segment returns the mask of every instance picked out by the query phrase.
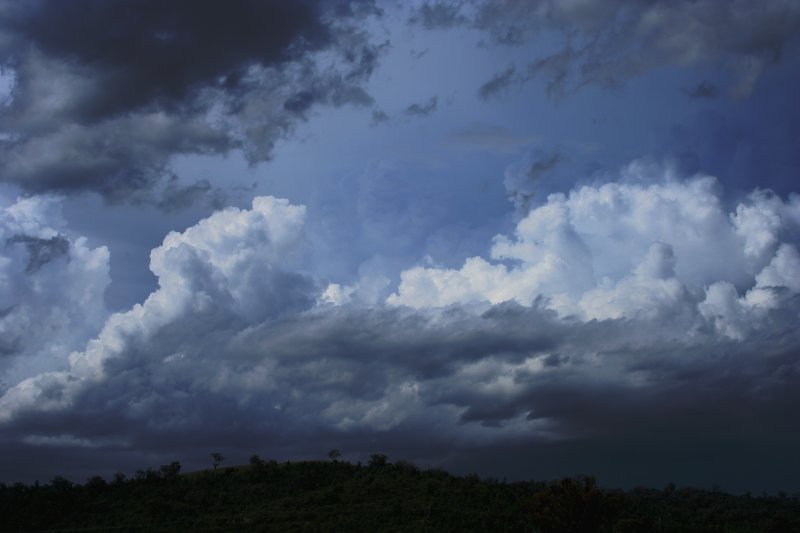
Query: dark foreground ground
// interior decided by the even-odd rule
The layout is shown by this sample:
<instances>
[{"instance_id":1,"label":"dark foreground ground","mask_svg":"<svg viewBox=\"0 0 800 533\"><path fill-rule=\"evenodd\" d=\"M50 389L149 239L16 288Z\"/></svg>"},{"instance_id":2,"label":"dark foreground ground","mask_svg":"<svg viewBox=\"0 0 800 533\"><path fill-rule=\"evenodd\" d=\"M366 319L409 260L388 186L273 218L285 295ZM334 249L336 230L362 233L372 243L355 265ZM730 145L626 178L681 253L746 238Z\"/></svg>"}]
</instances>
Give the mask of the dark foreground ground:
<instances>
[{"instance_id":1,"label":"dark foreground ground","mask_svg":"<svg viewBox=\"0 0 800 533\"><path fill-rule=\"evenodd\" d=\"M59 477L44 485L0 485L0 531L457 531L626 532L652 531L709 532L800 532L800 496L735 496L720 492L668 486L662 490L642 489L623 491L599 489L592 478L572 478L551 482L502 483L473 476L457 477L440 470L421 470L406 462L390 464L383 455L375 455L367 466L338 462L308 462L278 463L253 457L251 465L181 474L179 462L140 472L130 480L119 474L111 482L96 476L80 486Z\"/></svg>"}]
</instances>

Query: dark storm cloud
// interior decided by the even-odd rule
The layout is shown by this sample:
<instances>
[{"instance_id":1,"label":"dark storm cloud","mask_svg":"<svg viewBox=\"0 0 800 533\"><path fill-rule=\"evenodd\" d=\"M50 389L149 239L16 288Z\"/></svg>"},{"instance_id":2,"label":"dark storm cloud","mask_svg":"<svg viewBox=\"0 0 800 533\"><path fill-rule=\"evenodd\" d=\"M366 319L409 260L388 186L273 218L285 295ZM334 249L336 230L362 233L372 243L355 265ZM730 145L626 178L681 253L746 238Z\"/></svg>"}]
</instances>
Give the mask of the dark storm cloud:
<instances>
[{"instance_id":1,"label":"dark storm cloud","mask_svg":"<svg viewBox=\"0 0 800 533\"><path fill-rule=\"evenodd\" d=\"M608 443L669 459L671 480L694 482L704 459L693 455L697 447L722 446L728 468L767 442L800 442L800 433L790 421L799 397L800 367L797 335L790 323L796 304L779 321L777 337L720 344L712 335L692 342L669 340L675 333L650 322L617 320L582 324L559 321L552 312L505 303L481 313L457 306L439 313L398 308L328 307L247 328L228 311L201 314L206 326L188 337L181 322L168 325L152 340L129 346L123 358L108 361L108 379L85 388L66 411L51 414L29 412L3 428L7 447L20 438L78 459L88 445L104 456L136 455L139 461L208 455L206 450L224 447L243 459L255 451L266 455L320 457L334 445L353 458L382 451L436 464L458 464L459 456L470 455L476 464L489 463L488 471L504 472L496 449L526 444L530 454L521 454L513 477L535 476L583 465L602 470ZM542 465L531 456L547 448L554 438L567 450L557 464ZM628 470L637 457L633 455L615 476L600 478L607 483L634 483L642 479ZM730 475L724 478L735 488L760 489ZM774 464L758 480L782 477L783 471ZM3 477L23 476L7 465ZM148 466L128 460L130 467ZM56 386L48 394L62 394ZM551 364L556 353L561 363ZM792 460L784 449L782 459ZM96 469L101 466L84 457Z\"/></svg>"},{"instance_id":2,"label":"dark storm cloud","mask_svg":"<svg viewBox=\"0 0 800 533\"><path fill-rule=\"evenodd\" d=\"M64 236L57 235L48 239L40 238L27 235L15 235L7 239L7 245L19 244L23 244L27 250L28 254L28 262L26 268L26 272L31 273L35 273L44 265L60 257L64 257L69 258L70 243Z\"/></svg>"},{"instance_id":3,"label":"dark storm cloud","mask_svg":"<svg viewBox=\"0 0 800 533\"><path fill-rule=\"evenodd\" d=\"M0 48L0 63L15 74L10 104L3 109L2 174L5 181L15 182L30 191L95 190L111 200L124 199L149 188L165 174L172 154L220 153L242 147L252 163L270 158L273 142L291 132L292 126L316 103L365 105L372 101L360 84L373 72L382 46L372 46L363 31L352 24L376 12L369 2L260 2L241 0L226 3L208 2L100 1L86 0L71 2L45 1L5 6L0 19L3 44ZM324 49L334 52L337 64L317 66L313 54Z\"/></svg>"},{"instance_id":4,"label":"dark storm cloud","mask_svg":"<svg viewBox=\"0 0 800 533\"><path fill-rule=\"evenodd\" d=\"M503 92L511 85L516 68L512 65L503 71L496 74L478 89L478 96L484 100L488 99Z\"/></svg>"},{"instance_id":5,"label":"dark storm cloud","mask_svg":"<svg viewBox=\"0 0 800 533\"><path fill-rule=\"evenodd\" d=\"M88 69L97 68L102 85L95 94L78 95L72 106L63 110L66 116L89 121L105 118L158 101L170 107L182 103L190 91L209 82L220 82L236 87L248 65L289 60L293 51L288 48L298 38L311 48L319 46L330 38L327 29L321 22L314 2L231 2L223 6L214 2L106 2L89 0L76 2L42 2L20 6L4 13L3 24L6 31L18 40L19 48L9 51L7 61L13 65L23 63L24 47L32 47L47 58L73 62ZM32 104L23 92L19 107ZM90 101L81 97L97 97Z\"/></svg>"},{"instance_id":6,"label":"dark storm cloud","mask_svg":"<svg viewBox=\"0 0 800 533\"><path fill-rule=\"evenodd\" d=\"M407 107L404 112L408 116L414 116L423 117L431 115L436 111L438 104L438 96L433 96L425 102L421 102L412 104Z\"/></svg>"}]
</instances>

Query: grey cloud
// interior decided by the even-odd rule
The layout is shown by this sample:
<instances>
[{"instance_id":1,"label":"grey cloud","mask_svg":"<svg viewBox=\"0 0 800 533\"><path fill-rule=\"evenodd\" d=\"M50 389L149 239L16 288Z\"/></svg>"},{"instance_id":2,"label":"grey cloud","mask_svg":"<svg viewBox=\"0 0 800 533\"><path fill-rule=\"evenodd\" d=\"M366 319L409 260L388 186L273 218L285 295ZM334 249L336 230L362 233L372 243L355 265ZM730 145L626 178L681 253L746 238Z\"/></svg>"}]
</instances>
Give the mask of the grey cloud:
<instances>
[{"instance_id":1,"label":"grey cloud","mask_svg":"<svg viewBox=\"0 0 800 533\"><path fill-rule=\"evenodd\" d=\"M40 373L45 368L60 368L70 352L85 345L86 339L96 334L107 315L103 301L103 293L108 284L108 251L104 247L90 248L85 238L76 237L64 228L58 198L34 197L19 197L15 203L0 210L0 292L0 351L5 356L0 364L0 389L4 390L26 378Z\"/></svg>"},{"instance_id":2,"label":"grey cloud","mask_svg":"<svg viewBox=\"0 0 800 533\"><path fill-rule=\"evenodd\" d=\"M481 99L486 100L503 92L510 86L514 79L513 77L516 70L513 65L495 75L478 89L478 95Z\"/></svg>"},{"instance_id":3,"label":"grey cloud","mask_svg":"<svg viewBox=\"0 0 800 533\"><path fill-rule=\"evenodd\" d=\"M276 3L234 2L222 9L212 2L174 2L166 6L157 2L116 2L112 3L85 1L72 3L46 2L33 7L5 10L3 22L7 32L24 43L32 45L48 58L63 60L69 58L86 67L93 65L101 66L100 82L118 88L121 92L97 91L104 100L93 102L80 99L64 111L70 116L86 120L115 116L120 112L138 108L159 99L168 105L178 104L196 87L224 76L224 82L235 85L241 72L248 64L286 60L291 52L288 48L297 37L307 40L310 46L318 46L330 37L318 18L317 7L311 2L298 2L291 5ZM21 79L17 90L23 89L26 81ZM21 99L31 94L23 92Z\"/></svg>"},{"instance_id":4,"label":"grey cloud","mask_svg":"<svg viewBox=\"0 0 800 533\"><path fill-rule=\"evenodd\" d=\"M436 111L438 104L438 96L433 96L425 102L415 103L408 106L404 112L407 116L417 116L422 117L430 115Z\"/></svg>"},{"instance_id":5,"label":"grey cloud","mask_svg":"<svg viewBox=\"0 0 800 533\"><path fill-rule=\"evenodd\" d=\"M711 83L703 81L697 84L693 89L685 91L688 97L694 99L713 99L717 97L719 93L717 86Z\"/></svg>"},{"instance_id":6,"label":"grey cloud","mask_svg":"<svg viewBox=\"0 0 800 533\"><path fill-rule=\"evenodd\" d=\"M742 98L750 93L765 66L781 60L785 47L800 34L800 8L792 0L781 0L764 5L741 0L736 1L712 0L652 3L627 0L574 2L507 0L496 1L474 0L467 10L461 2L439 2L424 5L418 11L420 21L430 11L449 15L441 26L460 24L479 29L489 38L484 44L519 46L534 42L543 32L555 30L563 35L563 46L550 54L530 62L529 77L544 76L548 92L555 99L590 83L604 87L617 86L648 70L666 65L684 65L725 62L731 78L731 95Z\"/></svg>"},{"instance_id":7,"label":"grey cloud","mask_svg":"<svg viewBox=\"0 0 800 533\"><path fill-rule=\"evenodd\" d=\"M576 61L579 54L568 46L556 53L537 60L528 64L528 79L532 79L537 77L543 73L546 78L546 86L545 90L550 97L557 100L564 96L567 90L573 65Z\"/></svg>"},{"instance_id":8,"label":"grey cloud","mask_svg":"<svg viewBox=\"0 0 800 533\"><path fill-rule=\"evenodd\" d=\"M542 175L552 170L564 161L564 157L560 152L556 151L547 157L535 161L530 167L528 171L528 175L530 179L535 180L541 178Z\"/></svg>"},{"instance_id":9,"label":"grey cloud","mask_svg":"<svg viewBox=\"0 0 800 533\"><path fill-rule=\"evenodd\" d=\"M0 339L0 357L12 356L18 354L22 349L22 343L20 338L10 338L4 337ZM4 389L8 385L1 381L0 382L0 388ZM5 311L7 313L14 309L13 307Z\"/></svg>"},{"instance_id":10,"label":"grey cloud","mask_svg":"<svg viewBox=\"0 0 800 533\"><path fill-rule=\"evenodd\" d=\"M781 334L740 343L718 341L713 335L680 341L678 329L645 321L618 320L581 324L557 319L552 312L505 303L482 312L456 306L442 311L414 311L403 308L325 307L249 326L222 308L166 325L153 339L130 346L124 357L108 361L108 379L84 390L65 413L25 413L4 428L8 443L27 435L71 435L74 441L125 443L98 446L98 454L124 455L135 450L150 457L183 457L222 446L243 459L249 453L316 457L335 443L356 458L380 450L435 464L458 464L459 457L469 455L488 472L504 472L497 450L524 444L534 453L556 439L566 449L577 448L557 462L562 474L574 460L603 470L604 452L588 450L615 442L658 456L680 449L684 458L697 446L724 445L730 466L749 451L748 442L800 441L800 435L790 420L798 398L798 336L787 319ZM671 480L690 483L702 465L700 457L683 462L673 456ZM527 461L511 475L522 478L555 468ZM606 483L629 482L638 478L626 471ZM763 477L783 475L775 465ZM75 458L82 454L78 450L64 452Z\"/></svg>"},{"instance_id":11,"label":"grey cloud","mask_svg":"<svg viewBox=\"0 0 800 533\"><path fill-rule=\"evenodd\" d=\"M60 257L65 257L69 259L70 242L60 234L47 239L25 235L15 235L7 239L7 245L16 244L23 244L26 248L28 252L28 262L26 268L26 272L31 273L35 273L44 265Z\"/></svg>"},{"instance_id":12,"label":"grey cloud","mask_svg":"<svg viewBox=\"0 0 800 533\"><path fill-rule=\"evenodd\" d=\"M302 1L289 3L240 0L220 5L215 2L102 2L86 0L75 2L44 1L31 4L8 4L0 16L3 44L0 48L0 63L15 73L10 104L2 110L4 140L0 146L3 179L18 184L30 192L95 190L111 201L139 197L167 174L170 157L175 154L210 154L242 148L252 163L269 159L274 142L292 132L293 126L314 105L367 105L372 101L361 85L372 72L385 45L374 45L355 23L378 12L369 1L339 2ZM330 51L339 59L337 68L316 63L315 52Z\"/></svg>"},{"instance_id":13,"label":"grey cloud","mask_svg":"<svg viewBox=\"0 0 800 533\"><path fill-rule=\"evenodd\" d=\"M551 152L538 152L526 158L525 162L520 166L507 169L504 179L507 197L514 205L517 211L522 214L527 214L533 200L538 181L552 172L568 160L558 149Z\"/></svg>"},{"instance_id":14,"label":"grey cloud","mask_svg":"<svg viewBox=\"0 0 800 533\"><path fill-rule=\"evenodd\" d=\"M448 28L464 23L468 19L459 11L464 2L434 1L436 2L425 2L411 17L409 22L419 24L428 30Z\"/></svg>"},{"instance_id":15,"label":"grey cloud","mask_svg":"<svg viewBox=\"0 0 800 533\"><path fill-rule=\"evenodd\" d=\"M8 445L29 435L70 435L74 441L98 442L95 452L106 457L133 455L185 459L222 446L243 459L254 452L281 457L317 457L334 445L357 457L379 450L434 464L457 464L467 454L488 471L521 477L573 468L574 460L603 470L604 453L587 451L616 441L622 447L641 446L640 453L663 455L670 450L685 461L671 458L673 481L693 483L697 471L703 471L702 458L685 459L698 446L723 445L730 465L750 451L749 442L800 441L797 429L789 422L798 398L797 334L791 324L797 301L771 336L758 336L746 343L722 342L711 334L681 340L681 327L642 321L567 322L550 312L508 303L480 310L455 306L443 310L414 311L404 308L322 307L249 326L222 306L167 324L150 340L130 345L124 356L107 362L108 379L85 388L66 412L22 414L4 429ZM554 440L574 451L545 469L537 462L505 471L497 450L524 444L533 453ZM607 483L637 482L636 475L626 471ZM726 479L752 490L760 489L730 475ZM774 465L759 480L782 475ZM53 447L62 453L79 458L81 451ZM92 460L85 459L86 468L97 468Z\"/></svg>"},{"instance_id":16,"label":"grey cloud","mask_svg":"<svg viewBox=\"0 0 800 533\"><path fill-rule=\"evenodd\" d=\"M389 122L390 118L388 114L381 110L373 110L372 115L372 125L375 126L385 123Z\"/></svg>"},{"instance_id":17,"label":"grey cloud","mask_svg":"<svg viewBox=\"0 0 800 533\"><path fill-rule=\"evenodd\" d=\"M749 301L729 283L730 293L675 286L675 260L700 254L673 255L671 246L642 237L650 251L617 286L639 280L675 295L657 304L658 313L599 314L629 318L583 319L554 312L549 299L538 295L528 307L513 302L464 304L416 309L401 306L324 303L322 283L300 269L292 254L302 238L305 209L271 197L255 198L252 209L223 209L180 234L172 232L150 257L160 287L141 306L111 316L98 337L72 356L69 369L43 373L7 389L0 399L0 449L16 457L40 457L43 447L62 456L73 474L85 478L117 457L116 468L141 468L156 458L184 461L188 465L214 448L243 461L251 453L288 458L319 457L335 446L354 460L379 451L428 464L458 467L466 457L482 474L533 477L566 475L579 464L608 484L698 483L698 472L709 473L702 451L723 450L715 465L732 473L715 480L729 489L797 488L796 447L776 443L800 444L800 429L793 423L800 387L800 339L796 325L800 304L797 287L796 204L757 194L732 217L719 211L723 224L746 223L746 209L769 207L787 226L784 243L756 277L761 302L747 326L734 331L718 328L715 313L732 314ZM620 217L636 227L641 225L621 208L597 218L587 188L582 188L579 211L596 234L608 235L602 250L615 256ZM673 183L647 189L653 198L664 196L663 207L651 202L643 217L671 210L683 187L704 206L712 204L697 187L708 179L690 186ZM0 465L4 479L54 476L51 463L27 460ZM735 474L739 462L756 454L755 448L771 452L757 479ZM530 240L518 231L523 249L546 246L539 235L565 233L541 217ZM712 246L727 239L686 218L692 211L677 213L693 238L699 231ZM551 152L524 167L542 173L560 164ZM660 472L636 472L644 456L656 457ZM615 298L606 288L594 301L611 309ZM651 308L660 293L644 292L640 303ZM595 201L604 206L615 197L609 186ZM538 215L564 212L542 206ZM626 238L624 249L636 249L633 237ZM633 195L636 208L649 201ZM793 290L763 288L790 284ZM610 456L619 469L606 468Z\"/></svg>"},{"instance_id":18,"label":"grey cloud","mask_svg":"<svg viewBox=\"0 0 800 533\"><path fill-rule=\"evenodd\" d=\"M110 202L120 201L135 197L142 198L142 193L154 186L168 170L169 159L173 153L215 153L232 148L234 144L223 132L216 130L200 119L192 117L155 113L151 114L133 114L90 125L75 124L62 128L54 127L52 131L1 143L0 150L4 156L1 165L6 179L19 184L33 192L89 190L100 193Z\"/></svg>"},{"instance_id":19,"label":"grey cloud","mask_svg":"<svg viewBox=\"0 0 800 533\"><path fill-rule=\"evenodd\" d=\"M529 2L513 0L502 0L498 2L472 2L476 12L470 23L476 27L487 32L494 43L505 45L519 45L523 43L528 35L535 29L531 23L536 21L534 17L538 6Z\"/></svg>"},{"instance_id":20,"label":"grey cloud","mask_svg":"<svg viewBox=\"0 0 800 533\"><path fill-rule=\"evenodd\" d=\"M223 208L226 204L227 200L227 195L221 189L213 187L208 180L203 179L199 180L192 184L183 186L177 185L177 177L173 176L168 183L160 199L156 204L158 208L166 212L172 212L186 209L200 202L204 202L211 208L215 210Z\"/></svg>"}]
</instances>

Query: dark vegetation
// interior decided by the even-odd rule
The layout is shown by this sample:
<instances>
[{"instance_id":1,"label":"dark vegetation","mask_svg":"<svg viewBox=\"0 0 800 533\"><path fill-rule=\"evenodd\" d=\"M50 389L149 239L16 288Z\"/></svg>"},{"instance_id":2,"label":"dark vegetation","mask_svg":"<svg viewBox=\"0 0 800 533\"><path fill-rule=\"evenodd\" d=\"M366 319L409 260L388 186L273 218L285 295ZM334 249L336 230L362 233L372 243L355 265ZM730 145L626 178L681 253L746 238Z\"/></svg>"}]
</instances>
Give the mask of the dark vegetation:
<instances>
[{"instance_id":1,"label":"dark vegetation","mask_svg":"<svg viewBox=\"0 0 800 533\"><path fill-rule=\"evenodd\" d=\"M181 475L179 462L139 472L131 479L117 473L110 482L96 475L80 486L58 476L46 485L0 484L0 531L442 531L636 532L665 531L698 532L800 532L800 500L799 496L736 496L720 492L670 486L663 489L608 490L599 488L592 477L568 478L552 482L500 482L471 475L459 478L440 470L421 470L406 461L390 463L387 456L375 453L366 466L341 462L339 450L331 450L331 461L279 463L253 456L249 465L221 468L222 454L212 454L213 469Z\"/></svg>"}]
</instances>

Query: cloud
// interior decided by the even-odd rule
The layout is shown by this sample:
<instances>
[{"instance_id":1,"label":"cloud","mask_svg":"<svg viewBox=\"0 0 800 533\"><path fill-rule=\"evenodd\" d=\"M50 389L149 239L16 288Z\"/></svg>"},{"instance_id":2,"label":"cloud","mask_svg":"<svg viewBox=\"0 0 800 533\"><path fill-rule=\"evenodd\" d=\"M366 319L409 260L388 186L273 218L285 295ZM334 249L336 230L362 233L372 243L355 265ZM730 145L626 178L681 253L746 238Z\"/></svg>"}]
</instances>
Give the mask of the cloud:
<instances>
[{"instance_id":1,"label":"cloud","mask_svg":"<svg viewBox=\"0 0 800 533\"><path fill-rule=\"evenodd\" d=\"M785 47L800 34L800 10L795 2L783 0L764 6L742 1L705 0L672 2L668 5L627 0L607 1L590 0L571 2L550 1L530 2L516 0L490 1L480 0L466 4L459 2L424 3L415 19L422 21L424 27L442 27L466 25L483 31L490 43L508 46L522 46L548 34L561 36L563 44L552 52L529 62L529 77L544 76L548 93L555 98L589 84L610 87L619 85L648 70L666 65L689 66L699 64L724 64L733 79L729 92L736 98L747 97L765 67L780 60Z\"/></svg>"},{"instance_id":2,"label":"cloud","mask_svg":"<svg viewBox=\"0 0 800 533\"><path fill-rule=\"evenodd\" d=\"M204 179L199 180L192 184L183 186L179 185L177 176L172 176L168 182L164 190L161 198L156 205L165 212L172 212L187 208L201 201L205 201L212 209L220 209L224 207L227 199L225 192L218 188L212 187L209 181Z\"/></svg>"},{"instance_id":3,"label":"cloud","mask_svg":"<svg viewBox=\"0 0 800 533\"><path fill-rule=\"evenodd\" d=\"M698 84L692 89L686 91L687 96L692 99L713 99L717 97L719 93L717 86L711 83L703 81Z\"/></svg>"},{"instance_id":4,"label":"cloud","mask_svg":"<svg viewBox=\"0 0 800 533\"><path fill-rule=\"evenodd\" d=\"M550 174L568 159L557 149L551 152L535 152L527 156L521 165L513 165L506 169L504 176L504 184L507 196L512 202L518 212L525 216L529 211L539 181L545 176Z\"/></svg>"},{"instance_id":5,"label":"cloud","mask_svg":"<svg viewBox=\"0 0 800 533\"><path fill-rule=\"evenodd\" d=\"M513 65L502 71L496 74L478 89L478 95L481 99L486 100L503 92L507 89L514 80L515 68Z\"/></svg>"},{"instance_id":6,"label":"cloud","mask_svg":"<svg viewBox=\"0 0 800 533\"><path fill-rule=\"evenodd\" d=\"M404 112L408 116L424 117L430 115L436 111L438 103L438 96L433 96L425 102L415 103L412 104L407 107Z\"/></svg>"},{"instance_id":7,"label":"cloud","mask_svg":"<svg viewBox=\"0 0 800 533\"><path fill-rule=\"evenodd\" d=\"M0 211L0 373L0 390L4 391L10 386L23 379L54 368L63 369L65 365L63 354L80 347L86 339L96 334L107 314L102 296L109 283L109 253L105 247L90 248L85 238L69 236L60 215L60 200L55 198L33 197L17 200Z\"/></svg>"},{"instance_id":8,"label":"cloud","mask_svg":"<svg viewBox=\"0 0 800 533\"><path fill-rule=\"evenodd\" d=\"M434 2L426 2L420 6L418 10L410 18L410 22L421 25L428 30L449 28L465 22L465 17L459 11L462 2L456 2L436 1Z\"/></svg>"},{"instance_id":9,"label":"cloud","mask_svg":"<svg viewBox=\"0 0 800 533\"><path fill-rule=\"evenodd\" d=\"M28 251L29 258L26 272L31 273L38 271L43 265L60 257L68 257L70 244L68 240L60 234L47 239L40 238L27 235L15 235L7 239L6 244L8 245L21 243L25 245Z\"/></svg>"},{"instance_id":10,"label":"cloud","mask_svg":"<svg viewBox=\"0 0 800 533\"><path fill-rule=\"evenodd\" d=\"M286 136L314 105L366 105L372 102L361 85L375 68L382 45L372 45L356 23L378 12L367 2L331 3L308 0L286 4L239 0L222 7L213 2L115 2L107 4L87 1L67 3L45 1L26 6L8 4L1 14L0 64L14 74L9 103L3 107L2 175L5 181L16 183L29 192L94 190L113 202L141 195L167 174L171 157L176 154L214 154L240 148L253 163L268 159L277 140Z\"/></svg>"},{"instance_id":11,"label":"cloud","mask_svg":"<svg viewBox=\"0 0 800 533\"><path fill-rule=\"evenodd\" d=\"M398 291L388 301L418 308L468 302L487 302L495 304L511 300L529 306L543 296L549 300L547 305L564 316L575 315L585 320L670 314L674 321L678 313L699 328L705 323L697 315L704 287L722 281L740 289L764 285L763 279L774 279L791 294L797 293L784 274L766 274L777 270L771 264L787 253L781 246L793 246L798 237L800 205L795 194L786 201L766 192L755 191L729 215L723 208L716 180L700 176L681 181L669 170L635 162L623 171L624 180L596 186L583 186L566 194L554 194L527 214L517 225L513 236L497 235L491 250L491 261L480 257L469 258L459 270L420 266L403 272ZM783 258L780 272L793 272L792 260Z\"/></svg>"},{"instance_id":12,"label":"cloud","mask_svg":"<svg viewBox=\"0 0 800 533\"><path fill-rule=\"evenodd\" d=\"M390 119L389 115L381 110L377 109L372 111L372 120L371 125L374 126L379 126L377 125L388 123Z\"/></svg>"},{"instance_id":13,"label":"cloud","mask_svg":"<svg viewBox=\"0 0 800 533\"><path fill-rule=\"evenodd\" d=\"M239 326L309 307L314 301L317 293L313 279L283 268L292 263L304 217L304 209L270 197L256 197L251 210L227 209L216 213L181 233L172 232L166 236L162 245L152 251L150 267L159 280L159 289L127 312L112 314L96 339L89 342L84 351L69 354L69 370L46 373L21 381L6 392L0 402L4 419L18 410L35 405L45 410L65 408L83 387L105 377L107 364L116 358L127 356L158 335L168 326L176 329L175 334L183 336L202 323L212 331L220 333L235 325Z\"/></svg>"},{"instance_id":14,"label":"cloud","mask_svg":"<svg viewBox=\"0 0 800 533\"><path fill-rule=\"evenodd\" d=\"M377 451L434 465L484 464L483 472L518 477L573 474L577 464L607 474L607 483L708 482L705 453L714 448L723 475L713 482L745 490L797 484L783 475L795 448L774 443L800 443L792 415L798 399L797 318L800 311L800 255L797 250L800 202L757 190L727 211L714 178L677 176L668 168L635 163L623 170L618 180L552 195L517 224L514 235L495 237L489 258L471 257L461 269L417 268L404 271L398 288L387 304L366 296L385 280L363 280L359 287L329 284L305 271L303 253L305 209L271 197L256 198L251 209L223 209L181 233L171 232L150 257L160 287L143 303L109 318L99 335L69 356L67 365L15 382L0 399L3 435L0 448L12 456L40 456L44 447L74 459L72 472L88 476L99 463L140 469L145 463L206 456L212 448L240 460L255 452L280 457L319 457L334 446L355 461ZM755 479L734 468L743 457L754 458L763 468ZM643 453L665 468L654 474L634 471ZM1 474L9 478L23 475L9 464ZM752 451L770 448L769 461ZM552 457L546 464L533 457Z\"/></svg>"}]
</instances>

